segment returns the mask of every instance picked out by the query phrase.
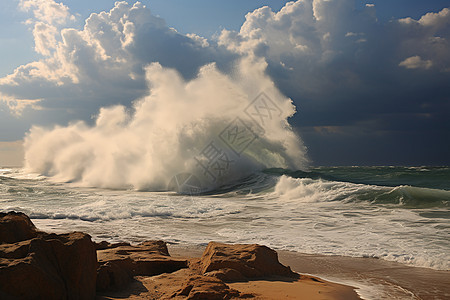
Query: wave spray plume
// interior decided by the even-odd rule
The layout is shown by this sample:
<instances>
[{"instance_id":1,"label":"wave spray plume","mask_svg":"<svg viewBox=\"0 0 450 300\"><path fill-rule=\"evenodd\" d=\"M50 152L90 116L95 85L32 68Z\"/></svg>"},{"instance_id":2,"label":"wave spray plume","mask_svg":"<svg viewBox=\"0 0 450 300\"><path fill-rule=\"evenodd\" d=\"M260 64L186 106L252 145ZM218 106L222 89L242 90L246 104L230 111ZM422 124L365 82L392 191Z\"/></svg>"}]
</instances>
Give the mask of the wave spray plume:
<instances>
[{"instance_id":1,"label":"wave spray plume","mask_svg":"<svg viewBox=\"0 0 450 300\"><path fill-rule=\"evenodd\" d=\"M73 122L66 127L57 126L50 129L34 126L27 135L25 141L25 169L51 177L58 181L75 182L79 185L106 188L148 190L154 191L165 190L174 178L178 181L177 174L186 174L195 179L195 186L203 190L210 190L262 169L275 167L301 169L307 165L306 150L301 140L292 130L287 120L295 113L295 107L290 99L281 94L272 81L265 73L266 65L265 61L247 57L239 62L231 75L222 74L214 64L205 65L199 71L197 77L189 81L184 80L178 72L155 63L146 67L146 78L149 88L148 95L134 102L132 109L119 105L100 109L94 126L90 126L82 121Z\"/></svg>"}]
</instances>

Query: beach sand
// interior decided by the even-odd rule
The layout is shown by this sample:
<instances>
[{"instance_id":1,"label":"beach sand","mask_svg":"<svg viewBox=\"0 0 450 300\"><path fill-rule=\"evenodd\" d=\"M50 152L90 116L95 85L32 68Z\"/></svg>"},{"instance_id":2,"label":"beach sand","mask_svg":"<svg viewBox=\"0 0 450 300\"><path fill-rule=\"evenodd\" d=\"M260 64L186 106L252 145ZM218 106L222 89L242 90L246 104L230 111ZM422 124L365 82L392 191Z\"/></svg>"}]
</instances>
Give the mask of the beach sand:
<instances>
[{"instance_id":1,"label":"beach sand","mask_svg":"<svg viewBox=\"0 0 450 300\"><path fill-rule=\"evenodd\" d=\"M246 287L246 283L236 283L229 285L243 291L257 290L264 291L266 295L272 295L270 291L279 288L283 291L288 291L289 295L298 293L297 298L280 298L282 294L276 294L274 299L349 299L348 289L341 289L346 286L354 287L359 296L364 299L446 299L450 299L450 271L442 271L425 268L415 267L374 258L361 258L305 254L291 251L277 251L281 263L290 266L292 270L301 274L308 274L327 282L327 291L320 290L325 286L318 284L313 284L307 280L291 288L285 283L279 283L278 287L274 287L273 282L266 281L252 282ZM169 251L173 257L181 256L200 257L205 247L195 246L169 245ZM303 298L303 293L310 289L316 289L314 293L319 298ZM334 285L337 283L342 285Z\"/></svg>"},{"instance_id":2,"label":"beach sand","mask_svg":"<svg viewBox=\"0 0 450 300\"><path fill-rule=\"evenodd\" d=\"M244 294L252 294L251 299L271 300L292 299L326 300L356 300L360 298L353 287L324 280L315 276L303 275L298 279L276 276L261 279L228 283L227 284L230 288L235 289ZM96 298L98 299L170 299L171 295L175 295L177 291L189 275L189 269L184 269L173 273L154 276L136 276L134 281L125 289L117 292L107 292ZM201 256L205 247L186 247L169 245L169 251L172 257L179 258L195 259Z\"/></svg>"},{"instance_id":3,"label":"beach sand","mask_svg":"<svg viewBox=\"0 0 450 300\"><path fill-rule=\"evenodd\" d=\"M328 299L347 300L356 299L360 299L354 289L348 286L330 282L317 278L309 276L304 276L299 280L295 281L271 280L258 280L246 282L242 282L227 284L231 287L245 293L251 293L257 296L257 299Z\"/></svg>"},{"instance_id":4,"label":"beach sand","mask_svg":"<svg viewBox=\"0 0 450 300\"><path fill-rule=\"evenodd\" d=\"M252 294L256 296L248 299L268 300L297 299L320 300L355 300L360 299L352 287L329 282L309 276L304 276L298 280L289 280L286 278L273 278L269 280L255 280L244 282L228 283L227 285L234 289L246 294ZM186 275L184 270L175 273L149 277L137 276L134 282L125 289L119 292L109 292L96 298L99 299L171 299L170 295L173 295L185 279Z\"/></svg>"}]
</instances>

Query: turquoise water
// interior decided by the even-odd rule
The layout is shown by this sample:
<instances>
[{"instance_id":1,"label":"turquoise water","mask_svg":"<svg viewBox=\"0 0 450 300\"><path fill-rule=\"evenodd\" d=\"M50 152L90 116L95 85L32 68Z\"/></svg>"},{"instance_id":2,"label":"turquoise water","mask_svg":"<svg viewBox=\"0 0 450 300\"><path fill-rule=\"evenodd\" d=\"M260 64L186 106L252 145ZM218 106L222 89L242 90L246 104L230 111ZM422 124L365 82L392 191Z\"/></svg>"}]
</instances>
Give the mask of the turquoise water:
<instances>
[{"instance_id":1,"label":"turquoise water","mask_svg":"<svg viewBox=\"0 0 450 300\"><path fill-rule=\"evenodd\" d=\"M317 180L324 180L338 182L344 182L376 186L390 187L394 188L387 193L378 189L369 190L359 194L353 195L351 199L366 201L373 203L384 204L396 204L410 208L441 207L449 207L450 201L450 167L402 167L378 166L376 167L322 167L312 168L309 172L299 171L292 171L280 169L272 169L264 171L266 174L285 175L295 178L309 178Z\"/></svg>"}]
</instances>

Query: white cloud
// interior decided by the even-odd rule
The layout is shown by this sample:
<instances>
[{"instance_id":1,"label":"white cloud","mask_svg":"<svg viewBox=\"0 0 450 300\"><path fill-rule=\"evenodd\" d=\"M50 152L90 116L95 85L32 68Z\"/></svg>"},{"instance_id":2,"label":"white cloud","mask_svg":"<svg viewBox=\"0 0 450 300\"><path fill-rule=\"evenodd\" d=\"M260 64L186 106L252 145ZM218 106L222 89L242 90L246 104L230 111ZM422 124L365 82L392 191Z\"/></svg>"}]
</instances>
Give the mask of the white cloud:
<instances>
[{"instance_id":1,"label":"white cloud","mask_svg":"<svg viewBox=\"0 0 450 300\"><path fill-rule=\"evenodd\" d=\"M35 51L43 55L49 56L51 54L51 50L55 49L57 42L56 35L57 37L58 32L56 27L42 22L36 22L33 30L33 34L35 42Z\"/></svg>"},{"instance_id":2,"label":"white cloud","mask_svg":"<svg viewBox=\"0 0 450 300\"><path fill-rule=\"evenodd\" d=\"M50 56L55 48L56 47L59 35L59 28L67 23L67 21L75 20L74 16L69 13L69 8L62 3L58 3L53 0L20 0L19 6L22 10L33 13L34 18L26 20L26 24L33 25L33 33L35 44L35 50L36 52L45 56Z\"/></svg>"},{"instance_id":3,"label":"white cloud","mask_svg":"<svg viewBox=\"0 0 450 300\"><path fill-rule=\"evenodd\" d=\"M427 69L431 68L433 64L431 60L422 60L420 56L412 56L399 63L399 65L408 69Z\"/></svg>"},{"instance_id":4,"label":"white cloud","mask_svg":"<svg viewBox=\"0 0 450 300\"><path fill-rule=\"evenodd\" d=\"M268 7L264 7L247 14L246 19L239 32L223 30L219 42L230 50L243 54L250 53L257 56L266 58L275 78L280 76L279 66L286 66L296 71L289 74L290 81L283 79L283 84L290 87L289 91L297 89L299 95L310 93L319 94L341 88L363 88L372 84L363 80L372 80L373 70L381 70L395 75L401 61L400 67L429 68L433 66L445 72L450 66L450 43L449 8L436 13L429 13L417 20L407 19L381 24L376 18L374 5L369 4L362 10L355 10L354 1L346 0L339 1L325 0L304 0L288 3L278 12L274 12ZM415 58L404 59L412 56L430 57L430 59L419 61ZM379 75L381 79L385 75Z\"/></svg>"},{"instance_id":5,"label":"white cloud","mask_svg":"<svg viewBox=\"0 0 450 300\"><path fill-rule=\"evenodd\" d=\"M352 1L346 0L342 1L308 0L302 1L290 2L278 12L274 12L268 7L264 7L247 14L246 19L239 32L224 30L220 36L219 43L230 50L243 54L250 54L267 59L273 76L277 78L283 78L283 83L290 91L296 89L299 95L305 95L322 91L330 91L331 87L336 85L343 86L335 81L335 76L341 77L339 80L354 82L359 76L355 74L356 70L348 69L349 64L342 64L338 61L351 61L367 55L360 55L370 50L366 44L374 38L370 36L372 28L377 28L377 21L370 8L355 12ZM280 66L287 71L294 71L286 75L281 73ZM288 76L290 80L284 79L284 76Z\"/></svg>"},{"instance_id":6,"label":"white cloud","mask_svg":"<svg viewBox=\"0 0 450 300\"><path fill-rule=\"evenodd\" d=\"M397 52L401 53L401 62L400 66L410 68L431 68L431 65L438 70L444 72L450 68L450 41L450 9L446 8L437 13L427 13L418 20L407 18L398 20L398 40L396 42L398 48ZM422 60L423 56L429 58L428 60Z\"/></svg>"},{"instance_id":7,"label":"white cloud","mask_svg":"<svg viewBox=\"0 0 450 300\"><path fill-rule=\"evenodd\" d=\"M47 23L48 24L64 24L68 20L74 20L74 16L69 13L69 8L62 3L58 3L53 0L20 0L19 5L20 8L26 11L32 11L35 19L38 21Z\"/></svg>"},{"instance_id":8,"label":"white cloud","mask_svg":"<svg viewBox=\"0 0 450 300\"><path fill-rule=\"evenodd\" d=\"M210 46L207 39L192 33L186 35L193 40L194 40L200 44L198 45L200 45L205 48Z\"/></svg>"},{"instance_id":9,"label":"white cloud","mask_svg":"<svg viewBox=\"0 0 450 300\"><path fill-rule=\"evenodd\" d=\"M59 27L72 17L67 7L49 0L21 1L21 7L33 11L35 18L34 34L36 43L36 51L48 57L19 67L12 74L0 79L0 92L19 101L23 99L43 99L41 106L65 106L56 102L68 102L71 107L88 103L94 107L110 104L128 103L145 92L145 84L143 66L152 62L159 62L165 66L175 68L187 77L194 76L201 65L214 61L220 66L228 66L239 55L253 55L266 59L270 70L276 78L283 78L282 70L289 73L290 81L285 80L285 84L306 94L343 87L343 82L350 84L349 88L362 87L366 70L383 66L387 70L397 70L400 61L416 56L431 58L432 62L425 60L421 67L428 68L432 65L443 70L450 69L449 46L450 31L447 25L450 17L447 8L437 13L428 13L418 20L404 19L386 24L380 24L374 14L374 8L370 5L359 11L355 10L353 1L309 0L289 2L277 13L266 6L249 13L239 32L224 30L218 39L218 45L194 34L183 35L168 27L162 19L153 15L144 5L138 2L133 5L118 1L110 11L90 15L82 29Z\"/></svg>"},{"instance_id":10,"label":"white cloud","mask_svg":"<svg viewBox=\"0 0 450 300\"><path fill-rule=\"evenodd\" d=\"M438 26L442 27L450 25L450 10L449 8L445 8L440 11L441 12L435 13L428 13L421 17L419 21L418 21L421 25L426 26Z\"/></svg>"},{"instance_id":11,"label":"white cloud","mask_svg":"<svg viewBox=\"0 0 450 300\"><path fill-rule=\"evenodd\" d=\"M410 17L399 19L398 22L402 24L411 25L415 24L418 25L425 27L439 27L440 29L445 28L450 24L450 10L449 8L445 8L440 11L441 12L435 13L430 12L424 15L418 20L416 20Z\"/></svg>"},{"instance_id":12,"label":"white cloud","mask_svg":"<svg viewBox=\"0 0 450 300\"><path fill-rule=\"evenodd\" d=\"M268 58L270 60L281 60L285 56L298 61L305 59L313 59L318 61L338 55L343 52L341 47L346 47L346 43L353 43L353 41L346 41L342 38L357 35L361 35L365 33L354 33L374 23L375 19L363 11L359 13L353 13L352 1L310 0L290 2L278 12L274 12L268 7L264 7L247 14L246 19L239 32L223 31L220 37L219 44L227 46L231 50L241 53L251 53Z\"/></svg>"},{"instance_id":13,"label":"white cloud","mask_svg":"<svg viewBox=\"0 0 450 300\"><path fill-rule=\"evenodd\" d=\"M25 99L43 99L39 105L46 108L67 106L75 108L88 105L97 108L104 105L121 103L128 104L143 93L146 87L143 68L149 63L157 61L165 66L177 68L183 75L193 76L201 65L213 61L228 60L233 54L216 54L222 51L210 46L206 39L193 35L185 36L168 27L164 20L153 15L143 4L138 2L133 5L123 2L116 2L114 7L108 12L92 13L82 29L59 27L64 21L71 18L66 6L48 0L35 2L31 1L20 2L23 8L33 10L35 16L34 25L35 48L37 52L47 56L43 59L20 66L11 74L0 79L0 90L3 94L20 102L27 103Z\"/></svg>"},{"instance_id":14,"label":"white cloud","mask_svg":"<svg viewBox=\"0 0 450 300\"><path fill-rule=\"evenodd\" d=\"M32 108L36 110L39 110L39 106L37 104L39 103L40 99L22 99L19 101L12 97L4 94L0 93L0 107L4 105L1 104L6 104L6 105L9 109L9 110L15 117L19 117L23 111L27 108Z\"/></svg>"}]
</instances>

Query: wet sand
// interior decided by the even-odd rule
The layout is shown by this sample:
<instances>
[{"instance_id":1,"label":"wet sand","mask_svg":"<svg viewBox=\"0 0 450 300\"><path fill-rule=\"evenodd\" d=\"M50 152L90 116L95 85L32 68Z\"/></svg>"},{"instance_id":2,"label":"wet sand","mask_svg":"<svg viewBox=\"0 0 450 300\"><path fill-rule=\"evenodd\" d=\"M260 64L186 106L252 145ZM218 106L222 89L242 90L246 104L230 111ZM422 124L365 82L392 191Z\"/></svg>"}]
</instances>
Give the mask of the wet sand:
<instances>
[{"instance_id":1,"label":"wet sand","mask_svg":"<svg viewBox=\"0 0 450 300\"><path fill-rule=\"evenodd\" d=\"M303 276L298 280L294 281L272 280L256 280L245 282L229 283L228 285L232 288L236 289L244 293L249 293L256 295L256 299L267 300L307 299L314 300L323 300L327 299L342 300L356 300L360 298L353 287L326 281L318 278L307 276Z\"/></svg>"},{"instance_id":2,"label":"wet sand","mask_svg":"<svg viewBox=\"0 0 450 300\"><path fill-rule=\"evenodd\" d=\"M450 271L440 271L426 268L414 267L398 263L372 258L359 258L336 256L314 255L288 251L277 251L282 264L290 266L292 270L302 274L307 274L315 276L327 281L357 287L356 292L364 299L442 299L450 299ZM205 247L197 246L169 245L169 250L172 256L183 256L200 257Z\"/></svg>"}]
</instances>

